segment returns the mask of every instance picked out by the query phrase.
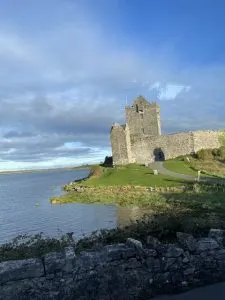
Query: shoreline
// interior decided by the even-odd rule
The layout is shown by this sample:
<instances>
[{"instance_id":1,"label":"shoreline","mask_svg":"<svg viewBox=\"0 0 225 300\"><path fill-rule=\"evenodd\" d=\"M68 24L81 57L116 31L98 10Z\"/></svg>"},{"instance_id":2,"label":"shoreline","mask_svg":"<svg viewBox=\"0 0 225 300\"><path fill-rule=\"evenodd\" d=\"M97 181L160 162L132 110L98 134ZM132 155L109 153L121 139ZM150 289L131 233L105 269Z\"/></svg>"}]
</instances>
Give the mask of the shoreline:
<instances>
[{"instance_id":1,"label":"shoreline","mask_svg":"<svg viewBox=\"0 0 225 300\"><path fill-rule=\"evenodd\" d=\"M0 170L0 175L14 174L27 173L32 173L45 172L52 171L69 170L78 170L87 169L91 167L91 165L83 165L85 166L80 165L82 166L68 167L53 168L41 169L37 169L19 170L13 170L8 171Z\"/></svg>"}]
</instances>

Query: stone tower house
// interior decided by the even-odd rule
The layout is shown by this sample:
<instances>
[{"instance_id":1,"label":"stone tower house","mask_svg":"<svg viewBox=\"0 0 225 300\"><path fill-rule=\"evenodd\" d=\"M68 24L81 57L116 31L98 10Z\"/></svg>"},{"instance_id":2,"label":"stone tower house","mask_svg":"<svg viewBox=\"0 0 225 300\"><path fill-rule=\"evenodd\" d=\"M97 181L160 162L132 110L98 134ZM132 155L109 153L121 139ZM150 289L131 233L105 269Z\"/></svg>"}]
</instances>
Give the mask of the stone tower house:
<instances>
[{"instance_id":1,"label":"stone tower house","mask_svg":"<svg viewBox=\"0 0 225 300\"><path fill-rule=\"evenodd\" d=\"M174 158L178 156L190 154L205 148L220 148L220 138L221 131L211 131L207 130L203 131L193 131L164 135L161 134L160 114L160 107L155 102L151 103L141 96L140 96L135 99L132 106L125 107L126 119L126 124L122 125L116 123L112 126L110 135L112 148L113 164L116 165L122 165L130 163L135 163L144 164L153 162L159 160Z\"/></svg>"},{"instance_id":2,"label":"stone tower house","mask_svg":"<svg viewBox=\"0 0 225 300\"><path fill-rule=\"evenodd\" d=\"M129 107L129 106L125 108L126 116L126 121L130 131L131 136L132 135L148 135L157 136L161 135L160 113L160 109L158 105L155 103L150 103L147 101L141 96L139 96L139 98L138 96L131 107Z\"/></svg>"}]
</instances>

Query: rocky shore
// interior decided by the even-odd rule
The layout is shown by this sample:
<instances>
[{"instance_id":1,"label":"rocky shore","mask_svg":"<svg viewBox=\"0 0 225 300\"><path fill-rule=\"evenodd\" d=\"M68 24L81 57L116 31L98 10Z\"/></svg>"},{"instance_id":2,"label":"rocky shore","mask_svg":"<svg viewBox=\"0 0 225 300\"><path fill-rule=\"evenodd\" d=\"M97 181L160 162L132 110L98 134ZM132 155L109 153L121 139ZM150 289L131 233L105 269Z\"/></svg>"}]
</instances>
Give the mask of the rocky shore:
<instances>
[{"instance_id":1,"label":"rocky shore","mask_svg":"<svg viewBox=\"0 0 225 300\"><path fill-rule=\"evenodd\" d=\"M207 237L195 239L191 234L178 232L176 242L172 244L164 244L152 236L148 236L145 244L129 237L125 243L109 245L103 247L97 251L87 251L76 254L73 247L67 247L61 252L52 252L47 254L42 258L12 261L0 261L0 300L18 299L22 300L53 299L105 299L124 299L149 299L159 294L163 294L181 292L194 287L225 280L225 230L211 229Z\"/></svg>"}]
</instances>

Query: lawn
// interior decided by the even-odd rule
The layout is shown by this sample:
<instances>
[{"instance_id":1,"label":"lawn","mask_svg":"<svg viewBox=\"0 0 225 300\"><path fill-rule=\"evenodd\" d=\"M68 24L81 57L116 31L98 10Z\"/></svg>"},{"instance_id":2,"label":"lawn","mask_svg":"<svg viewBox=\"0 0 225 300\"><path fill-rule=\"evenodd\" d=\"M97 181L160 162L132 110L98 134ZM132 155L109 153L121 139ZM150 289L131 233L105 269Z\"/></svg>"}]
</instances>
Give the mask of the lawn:
<instances>
[{"instance_id":1,"label":"lawn","mask_svg":"<svg viewBox=\"0 0 225 300\"><path fill-rule=\"evenodd\" d=\"M183 160L176 159L172 159L164 162L164 167L167 169L176 173L184 174L188 175L197 176L197 170L193 169L190 165Z\"/></svg>"},{"instance_id":2,"label":"lawn","mask_svg":"<svg viewBox=\"0 0 225 300\"><path fill-rule=\"evenodd\" d=\"M183 181L177 178L173 177L165 176L160 174L158 175L154 175L152 170L148 167L143 166L135 164L131 164L124 166L118 166L114 168L101 168L101 173L97 176L92 176L87 180L81 183L88 186L97 186L101 185L106 186L122 186L127 185L155 187L163 187L178 186L183 184Z\"/></svg>"}]
</instances>

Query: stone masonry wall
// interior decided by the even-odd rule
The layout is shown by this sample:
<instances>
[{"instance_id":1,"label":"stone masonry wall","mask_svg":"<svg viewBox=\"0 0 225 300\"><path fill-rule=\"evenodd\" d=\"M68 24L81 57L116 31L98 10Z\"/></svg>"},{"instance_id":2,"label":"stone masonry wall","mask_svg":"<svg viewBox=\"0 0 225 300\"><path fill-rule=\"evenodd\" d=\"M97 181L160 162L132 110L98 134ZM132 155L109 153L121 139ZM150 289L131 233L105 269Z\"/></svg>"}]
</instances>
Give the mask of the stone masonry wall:
<instances>
[{"instance_id":1,"label":"stone masonry wall","mask_svg":"<svg viewBox=\"0 0 225 300\"><path fill-rule=\"evenodd\" d=\"M208 130L206 131L195 131L193 132L194 142L194 151L196 152L201 149L208 148L219 148L221 145L219 140L219 136L220 132L218 131L212 131Z\"/></svg>"},{"instance_id":2,"label":"stone masonry wall","mask_svg":"<svg viewBox=\"0 0 225 300\"><path fill-rule=\"evenodd\" d=\"M116 300L149 299L158 294L181 292L191 288L209 283L225 280L225 230L211 229L208 237L196 239L191 235L183 233L177 233L177 242L173 244L163 244L154 237L148 236L144 244L129 237L126 243L110 245L105 246L94 252L82 252L77 256L72 246L59 253L48 253L41 259L32 259L0 262L0 300L18 299L22 300L69 299L83 300L88 299L105 300L109 299Z\"/></svg>"},{"instance_id":3,"label":"stone masonry wall","mask_svg":"<svg viewBox=\"0 0 225 300\"><path fill-rule=\"evenodd\" d=\"M137 112L135 106L133 107L126 107L126 117L127 123L130 129L131 134L137 134L141 135L146 134L150 135L157 136L161 134L159 110L159 108L155 106L156 107L149 105L143 107L140 107L141 111Z\"/></svg>"},{"instance_id":4,"label":"stone masonry wall","mask_svg":"<svg viewBox=\"0 0 225 300\"><path fill-rule=\"evenodd\" d=\"M127 164L129 163L127 147L127 143L126 132L124 126L120 126L119 124L115 124L112 128L110 137L111 139L112 149L113 163L119 165Z\"/></svg>"},{"instance_id":5,"label":"stone masonry wall","mask_svg":"<svg viewBox=\"0 0 225 300\"><path fill-rule=\"evenodd\" d=\"M219 139L219 131L193 131L195 132L178 133L174 134L162 135L157 137L145 136L141 137L137 135L131 136L131 150L136 162L141 164L150 163L155 161L155 150L161 150L163 154L165 159L170 159L189 154L196 152L201 149L212 148L219 148L221 145Z\"/></svg>"},{"instance_id":6,"label":"stone masonry wall","mask_svg":"<svg viewBox=\"0 0 225 300\"><path fill-rule=\"evenodd\" d=\"M193 136L191 132L181 133L167 135L163 135L156 137L146 136L142 138L135 136L131 136L131 148L137 163L141 163L141 164L154 162L156 157L156 151L162 151L165 159L170 159L182 155L190 154L194 151Z\"/></svg>"}]
</instances>

